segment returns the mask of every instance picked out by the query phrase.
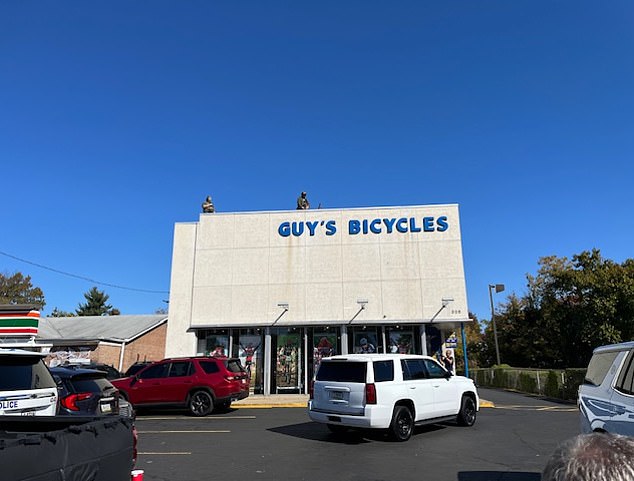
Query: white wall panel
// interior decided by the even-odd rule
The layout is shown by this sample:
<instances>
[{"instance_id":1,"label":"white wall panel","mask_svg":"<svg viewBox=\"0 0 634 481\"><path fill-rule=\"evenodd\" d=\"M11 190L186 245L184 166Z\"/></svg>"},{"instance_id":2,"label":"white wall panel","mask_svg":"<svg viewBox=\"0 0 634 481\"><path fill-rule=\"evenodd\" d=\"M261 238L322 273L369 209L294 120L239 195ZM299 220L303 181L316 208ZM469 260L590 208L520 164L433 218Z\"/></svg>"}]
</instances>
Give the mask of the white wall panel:
<instances>
[{"instance_id":1,"label":"white wall panel","mask_svg":"<svg viewBox=\"0 0 634 481\"><path fill-rule=\"evenodd\" d=\"M272 323L282 311L276 304L289 303L289 309L278 322L300 324L326 322L347 323L359 310L358 300L367 300L366 308L358 314L355 323L366 321L374 323L397 321L426 322L439 310L443 298L452 298L451 306L443 310L439 318L464 320L468 316L458 208L457 204L363 209L313 209L306 211L201 214L193 243L192 236L175 236L172 276L172 296L183 311L173 315L170 307L170 322L182 323L185 331L190 325L251 325ZM350 221L360 230L350 234Z\"/></svg>"}]
</instances>

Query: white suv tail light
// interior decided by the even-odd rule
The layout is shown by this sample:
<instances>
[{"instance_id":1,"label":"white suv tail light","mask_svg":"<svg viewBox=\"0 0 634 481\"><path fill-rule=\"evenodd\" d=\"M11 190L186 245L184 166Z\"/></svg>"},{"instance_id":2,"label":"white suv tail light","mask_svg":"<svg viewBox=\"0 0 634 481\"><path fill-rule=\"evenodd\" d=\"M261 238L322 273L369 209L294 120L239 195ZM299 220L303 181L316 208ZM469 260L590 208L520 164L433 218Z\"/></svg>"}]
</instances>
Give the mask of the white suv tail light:
<instances>
[{"instance_id":1,"label":"white suv tail light","mask_svg":"<svg viewBox=\"0 0 634 481\"><path fill-rule=\"evenodd\" d=\"M376 389L375 384L366 384L365 387L365 394L366 404L377 404L377 402Z\"/></svg>"}]
</instances>

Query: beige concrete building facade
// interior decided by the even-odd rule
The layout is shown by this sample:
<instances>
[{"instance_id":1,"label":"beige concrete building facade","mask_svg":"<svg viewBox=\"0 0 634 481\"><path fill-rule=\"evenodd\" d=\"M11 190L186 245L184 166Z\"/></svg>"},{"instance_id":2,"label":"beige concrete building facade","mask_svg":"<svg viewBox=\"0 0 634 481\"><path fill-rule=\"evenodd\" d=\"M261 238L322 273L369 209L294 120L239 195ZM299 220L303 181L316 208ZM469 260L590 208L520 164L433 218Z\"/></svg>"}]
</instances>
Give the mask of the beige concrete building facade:
<instances>
[{"instance_id":1,"label":"beige concrete building facade","mask_svg":"<svg viewBox=\"0 0 634 481\"><path fill-rule=\"evenodd\" d=\"M175 228L166 347L166 356L220 353L241 357L252 373L252 388L261 393L306 392L308 383L322 356L355 352L411 352L431 354L452 347L463 323L469 322L458 204L371 208L201 214L198 222L176 224Z\"/></svg>"}]
</instances>

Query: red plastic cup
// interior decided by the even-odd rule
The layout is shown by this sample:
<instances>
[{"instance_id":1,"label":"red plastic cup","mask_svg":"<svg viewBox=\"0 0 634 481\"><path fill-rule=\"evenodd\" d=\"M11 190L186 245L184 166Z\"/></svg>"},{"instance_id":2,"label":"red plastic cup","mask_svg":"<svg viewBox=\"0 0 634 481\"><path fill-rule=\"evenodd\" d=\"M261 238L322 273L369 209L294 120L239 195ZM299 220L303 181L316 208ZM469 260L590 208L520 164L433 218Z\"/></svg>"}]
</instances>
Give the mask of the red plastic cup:
<instances>
[{"instance_id":1,"label":"red plastic cup","mask_svg":"<svg viewBox=\"0 0 634 481\"><path fill-rule=\"evenodd\" d=\"M131 481L143 481L144 479L144 470L136 469L138 470L133 470L131 473Z\"/></svg>"}]
</instances>

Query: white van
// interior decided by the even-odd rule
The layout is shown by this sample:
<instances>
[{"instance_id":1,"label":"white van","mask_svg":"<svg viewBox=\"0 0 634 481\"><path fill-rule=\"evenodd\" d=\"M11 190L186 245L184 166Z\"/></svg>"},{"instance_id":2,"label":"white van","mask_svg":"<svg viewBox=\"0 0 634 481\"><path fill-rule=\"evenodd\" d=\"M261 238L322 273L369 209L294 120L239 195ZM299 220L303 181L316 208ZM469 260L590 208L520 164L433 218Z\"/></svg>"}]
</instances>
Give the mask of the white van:
<instances>
[{"instance_id":1,"label":"white van","mask_svg":"<svg viewBox=\"0 0 634 481\"><path fill-rule=\"evenodd\" d=\"M17 349L0 349L0 415L54 416L57 412L58 406L58 388L43 359L45 355L41 353Z\"/></svg>"},{"instance_id":2,"label":"white van","mask_svg":"<svg viewBox=\"0 0 634 481\"><path fill-rule=\"evenodd\" d=\"M604 432L634 436L634 341L625 343L603 346L595 349L587 370L584 382L579 388L578 395L578 405L580 412L581 429L582 433L599 432Z\"/></svg>"}]
</instances>

